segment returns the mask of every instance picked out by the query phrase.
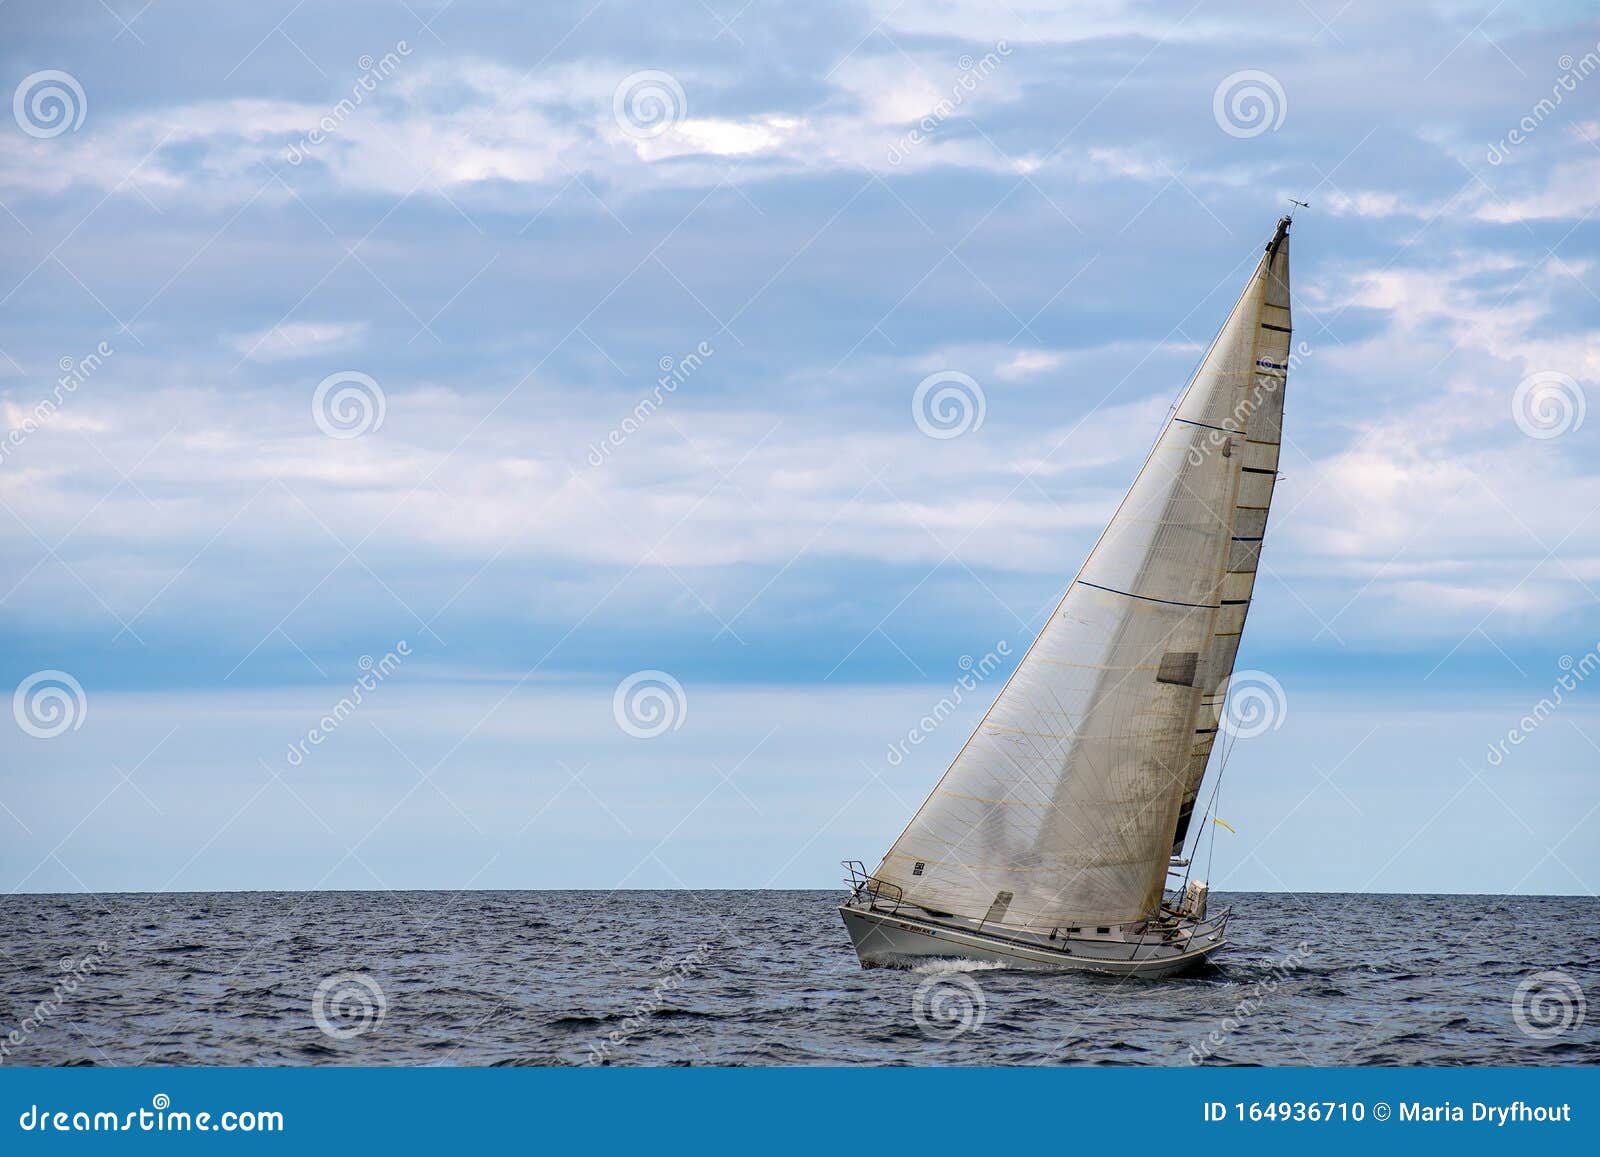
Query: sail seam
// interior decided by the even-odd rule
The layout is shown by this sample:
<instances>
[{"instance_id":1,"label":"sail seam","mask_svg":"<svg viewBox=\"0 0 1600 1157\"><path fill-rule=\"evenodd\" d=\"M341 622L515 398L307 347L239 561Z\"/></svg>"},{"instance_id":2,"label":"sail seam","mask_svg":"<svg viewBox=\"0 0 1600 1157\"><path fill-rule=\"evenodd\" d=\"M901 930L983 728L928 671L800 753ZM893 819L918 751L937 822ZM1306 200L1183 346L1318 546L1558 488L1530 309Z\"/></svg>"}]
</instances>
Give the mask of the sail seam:
<instances>
[{"instance_id":1,"label":"sail seam","mask_svg":"<svg viewBox=\"0 0 1600 1157\"><path fill-rule=\"evenodd\" d=\"M1131 598L1170 605L1204 609L1217 609L1218 604L1200 604L1156 598L1119 590L1078 579L1078 584Z\"/></svg>"},{"instance_id":2,"label":"sail seam","mask_svg":"<svg viewBox=\"0 0 1600 1157\"><path fill-rule=\"evenodd\" d=\"M1175 416L1172 421L1221 432L1232 434L1237 434L1242 433L1242 431L1196 421Z\"/></svg>"}]
</instances>

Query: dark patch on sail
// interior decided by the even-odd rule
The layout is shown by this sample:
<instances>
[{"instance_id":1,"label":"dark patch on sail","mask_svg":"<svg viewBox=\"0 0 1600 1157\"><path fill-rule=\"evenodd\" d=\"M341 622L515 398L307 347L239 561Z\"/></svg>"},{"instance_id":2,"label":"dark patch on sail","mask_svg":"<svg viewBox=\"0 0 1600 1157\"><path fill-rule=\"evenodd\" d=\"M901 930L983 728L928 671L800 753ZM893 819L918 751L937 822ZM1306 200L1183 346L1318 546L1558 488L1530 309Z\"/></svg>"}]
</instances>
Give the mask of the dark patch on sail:
<instances>
[{"instance_id":1,"label":"dark patch on sail","mask_svg":"<svg viewBox=\"0 0 1600 1157\"><path fill-rule=\"evenodd\" d=\"M912 872L913 877L919 877L923 875L925 870L925 862L921 861L916 861L914 865Z\"/></svg>"},{"instance_id":2,"label":"dark patch on sail","mask_svg":"<svg viewBox=\"0 0 1600 1157\"><path fill-rule=\"evenodd\" d=\"M1156 682L1185 686L1193 686L1197 672L1198 652L1168 652L1162 657L1156 677Z\"/></svg>"},{"instance_id":3,"label":"dark patch on sail","mask_svg":"<svg viewBox=\"0 0 1600 1157\"><path fill-rule=\"evenodd\" d=\"M982 922L1000 922L1003 918L1013 897L1013 893L1009 891L999 891Z\"/></svg>"},{"instance_id":4,"label":"dark patch on sail","mask_svg":"<svg viewBox=\"0 0 1600 1157\"><path fill-rule=\"evenodd\" d=\"M1190 799L1183 802L1174 835L1174 855L1179 854L1186 839L1186 835L1191 822L1195 799Z\"/></svg>"}]
</instances>

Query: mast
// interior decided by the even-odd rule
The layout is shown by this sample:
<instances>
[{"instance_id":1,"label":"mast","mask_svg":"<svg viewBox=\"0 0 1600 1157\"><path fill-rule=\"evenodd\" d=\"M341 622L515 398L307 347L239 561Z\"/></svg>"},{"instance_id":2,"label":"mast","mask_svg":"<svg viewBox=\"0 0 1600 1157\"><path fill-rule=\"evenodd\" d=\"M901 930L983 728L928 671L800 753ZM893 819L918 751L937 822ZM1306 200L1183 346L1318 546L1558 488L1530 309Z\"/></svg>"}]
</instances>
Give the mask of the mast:
<instances>
[{"instance_id":1,"label":"mast","mask_svg":"<svg viewBox=\"0 0 1600 1157\"><path fill-rule=\"evenodd\" d=\"M1251 592L1277 461L1278 430L1288 345L1288 218L1284 218L1209 352L1180 398L1128 493L1065 595L978 727L874 873L917 905L982 921L1036 928L1136 922L1157 910L1174 840L1180 848L1212 745L1223 684L1230 673Z\"/></svg>"}]
</instances>

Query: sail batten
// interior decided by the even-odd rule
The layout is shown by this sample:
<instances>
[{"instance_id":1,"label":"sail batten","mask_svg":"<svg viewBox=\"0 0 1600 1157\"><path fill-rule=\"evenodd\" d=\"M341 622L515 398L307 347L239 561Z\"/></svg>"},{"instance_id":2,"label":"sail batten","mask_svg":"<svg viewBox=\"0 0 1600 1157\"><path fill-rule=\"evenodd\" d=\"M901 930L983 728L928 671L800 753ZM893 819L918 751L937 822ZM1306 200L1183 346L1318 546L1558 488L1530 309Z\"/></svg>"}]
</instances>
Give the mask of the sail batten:
<instances>
[{"instance_id":1,"label":"sail batten","mask_svg":"<svg viewBox=\"0 0 1600 1157\"><path fill-rule=\"evenodd\" d=\"M1182 844L1214 740L1222 702L1254 584L1276 472L1290 328L1286 220L1166 422L1135 481L1078 574L982 722L874 873L901 890L907 901L935 910L1027 928L1132 922L1150 916L1159 904L1171 849Z\"/></svg>"}]
</instances>

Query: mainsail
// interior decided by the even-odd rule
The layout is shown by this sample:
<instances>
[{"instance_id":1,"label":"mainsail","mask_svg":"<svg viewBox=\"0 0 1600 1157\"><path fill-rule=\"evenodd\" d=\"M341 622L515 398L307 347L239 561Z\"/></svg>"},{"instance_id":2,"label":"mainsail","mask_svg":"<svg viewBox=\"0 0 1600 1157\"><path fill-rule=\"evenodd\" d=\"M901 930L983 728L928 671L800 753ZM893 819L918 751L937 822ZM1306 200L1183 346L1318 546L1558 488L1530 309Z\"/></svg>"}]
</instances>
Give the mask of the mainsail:
<instances>
[{"instance_id":1,"label":"mainsail","mask_svg":"<svg viewBox=\"0 0 1600 1157\"><path fill-rule=\"evenodd\" d=\"M1212 748L1254 583L1277 467L1290 335L1288 218L1284 218L1220 333L1178 403L1126 497L1064 597L977 729L873 875L927 910L1037 930L1134 922L1152 916L1159 905L1170 856L1182 848Z\"/></svg>"}]
</instances>

